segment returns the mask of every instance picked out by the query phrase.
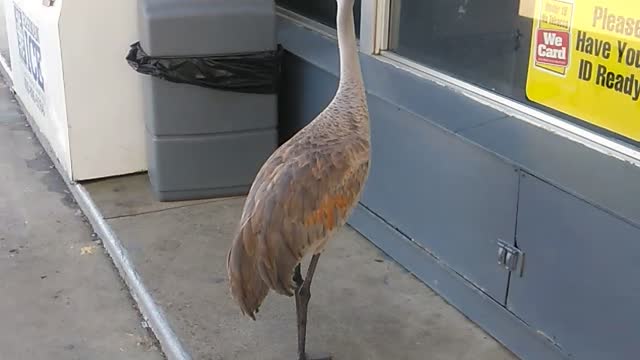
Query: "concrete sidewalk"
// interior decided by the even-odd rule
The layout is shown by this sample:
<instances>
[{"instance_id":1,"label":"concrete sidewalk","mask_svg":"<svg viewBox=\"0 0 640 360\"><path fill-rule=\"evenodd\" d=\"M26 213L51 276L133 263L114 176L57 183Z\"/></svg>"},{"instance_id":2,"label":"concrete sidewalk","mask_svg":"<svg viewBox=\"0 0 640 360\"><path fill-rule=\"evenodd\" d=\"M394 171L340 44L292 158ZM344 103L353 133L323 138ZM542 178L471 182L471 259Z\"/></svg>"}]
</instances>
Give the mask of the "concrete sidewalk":
<instances>
[{"instance_id":1,"label":"concrete sidewalk","mask_svg":"<svg viewBox=\"0 0 640 360\"><path fill-rule=\"evenodd\" d=\"M0 359L92 359L156 360L164 357L145 330L126 287L91 230L65 184L28 126L6 87L0 85L0 320ZM105 243L123 245L128 256L124 261L151 294L161 313L165 314L171 328L194 360L283 360L296 358L295 306L293 299L271 293L261 308L256 323L243 317L229 295L226 270L226 256L244 201L244 197L184 202L161 203L153 200L146 174L90 182L83 185L101 212L88 211L93 224L106 222L109 232L99 225L99 233L116 233L114 237ZM308 328L308 349L312 352L329 352L338 360L513 360L513 355L422 283L351 228L347 227L338 233L320 260L313 285ZM81 197L82 208L87 209L86 198Z\"/></svg>"},{"instance_id":2,"label":"concrete sidewalk","mask_svg":"<svg viewBox=\"0 0 640 360\"><path fill-rule=\"evenodd\" d=\"M295 306L293 299L279 296L272 292L261 308L256 323L241 316L238 308L230 299L226 275L226 256L241 210L244 197L186 202L159 203L153 200L146 175L135 175L93 182L85 185L105 218L127 250L130 258L156 302L166 314L170 325L194 359L211 360L283 360L296 358ZM329 352L338 360L511 360L515 357L431 290L351 228L340 231L320 260L313 285L308 331L308 349L312 352Z\"/></svg>"},{"instance_id":3,"label":"concrete sidewalk","mask_svg":"<svg viewBox=\"0 0 640 360\"><path fill-rule=\"evenodd\" d=\"M127 290L100 243L84 219L62 179L29 127L6 85L0 80L0 360L27 359L31 360L110 359L154 360L165 358L155 346L153 338L141 325L141 319Z\"/></svg>"}]
</instances>

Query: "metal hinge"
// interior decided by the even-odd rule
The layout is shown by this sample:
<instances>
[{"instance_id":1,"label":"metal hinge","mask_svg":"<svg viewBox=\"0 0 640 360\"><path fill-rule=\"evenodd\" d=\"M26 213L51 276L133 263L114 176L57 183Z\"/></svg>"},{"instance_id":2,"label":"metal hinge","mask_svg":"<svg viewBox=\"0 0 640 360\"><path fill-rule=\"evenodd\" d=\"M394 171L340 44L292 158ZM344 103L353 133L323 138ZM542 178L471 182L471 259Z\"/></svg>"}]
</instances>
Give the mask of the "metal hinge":
<instances>
[{"instance_id":1,"label":"metal hinge","mask_svg":"<svg viewBox=\"0 0 640 360\"><path fill-rule=\"evenodd\" d=\"M54 0L42 0L42 4L45 6L50 7L54 5Z\"/></svg>"},{"instance_id":2,"label":"metal hinge","mask_svg":"<svg viewBox=\"0 0 640 360\"><path fill-rule=\"evenodd\" d=\"M524 253L519 249L499 239L498 240L498 264L502 266L507 270L516 274L521 277L523 276L524 264Z\"/></svg>"}]
</instances>

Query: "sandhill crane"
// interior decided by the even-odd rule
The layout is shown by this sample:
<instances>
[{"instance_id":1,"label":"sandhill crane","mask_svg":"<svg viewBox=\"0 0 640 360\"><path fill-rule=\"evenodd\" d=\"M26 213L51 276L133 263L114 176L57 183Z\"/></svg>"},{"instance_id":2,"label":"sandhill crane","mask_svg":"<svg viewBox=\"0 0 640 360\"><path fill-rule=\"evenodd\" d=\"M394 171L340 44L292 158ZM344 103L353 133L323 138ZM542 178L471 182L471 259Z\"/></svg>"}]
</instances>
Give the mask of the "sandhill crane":
<instances>
[{"instance_id":1,"label":"sandhill crane","mask_svg":"<svg viewBox=\"0 0 640 360\"><path fill-rule=\"evenodd\" d=\"M356 43L353 15L354 0L337 0L337 30L340 61L340 79L338 89L333 99L325 109L305 127L276 150L263 165L255 178L245 202L238 229L227 257L227 267L231 294L244 314L255 320L255 315L270 290L289 297L295 296L298 332L298 360L308 360L305 348L307 315L311 282L320 256L332 235L344 225L359 199L369 173L370 155L370 130L368 109ZM312 255L306 278L302 278L300 263L307 254Z\"/></svg>"}]
</instances>

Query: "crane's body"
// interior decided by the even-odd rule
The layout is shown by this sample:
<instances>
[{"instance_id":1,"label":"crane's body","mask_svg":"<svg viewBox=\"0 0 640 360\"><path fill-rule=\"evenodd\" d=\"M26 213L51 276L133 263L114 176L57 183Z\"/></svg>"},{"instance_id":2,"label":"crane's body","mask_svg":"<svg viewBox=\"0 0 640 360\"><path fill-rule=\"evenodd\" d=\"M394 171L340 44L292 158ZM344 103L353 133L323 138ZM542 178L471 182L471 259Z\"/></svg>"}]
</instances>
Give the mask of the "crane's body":
<instances>
[{"instance_id":1,"label":"crane's body","mask_svg":"<svg viewBox=\"0 0 640 360\"><path fill-rule=\"evenodd\" d=\"M360 197L369 172L370 156L370 133L368 111L356 45L353 18L353 0L338 0L338 40L340 52L341 74L338 90L330 104L312 121L273 153L260 169L248 194L235 238L228 254L227 263L231 293L244 314L255 320L255 315L270 290L286 296L295 296L298 319L299 359L307 359L304 349L307 307L310 295L310 285L318 258L336 230L344 225ZM313 255L306 279L300 274L300 263L307 254Z\"/></svg>"},{"instance_id":2,"label":"crane's body","mask_svg":"<svg viewBox=\"0 0 640 360\"><path fill-rule=\"evenodd\" d=\"M269 289L281 294L291 296L295 287L292 280L294 268L305 255L321 253L334 231L343 225L358 200L368 173L369 163L369 141L362 135L339 136L341 125L332 115L343 110L337 105L329 105L326 110L309 125L276 150L258 173L246 200L234 246L229 255L229 266L246 266L252 268L235 272L243 281L231 282L232 292L245 314L252 317ZM368 129L353 129L366 134ZM250 276L255 277L255 281L248 281Z\"/></svg>"}]
</instances>

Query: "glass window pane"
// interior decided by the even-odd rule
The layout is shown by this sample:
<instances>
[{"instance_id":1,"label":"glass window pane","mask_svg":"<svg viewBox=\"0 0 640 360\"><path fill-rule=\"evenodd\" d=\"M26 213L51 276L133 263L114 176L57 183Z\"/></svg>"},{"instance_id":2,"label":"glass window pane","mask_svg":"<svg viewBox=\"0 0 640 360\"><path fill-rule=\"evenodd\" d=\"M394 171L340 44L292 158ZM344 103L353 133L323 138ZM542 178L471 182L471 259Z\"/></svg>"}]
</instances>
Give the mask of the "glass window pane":
<instances>
[{"instance_id":1,"label":"glass window pane","mask_svg":"<svg viewBox=\"0 0 640 360\"><path fill-rule=\"evenodd\" d=\"M592 31L595 36L610 43L612 52L618 51L618 42L622 35L603 32L602 28L594 29L592 23L599 5L596 0L563 1L559 0L392 0L392 13L390 31L390 50L410 59L466 81L543 110L636 146L640 146L640 122L633 124L640 115L640 101L634 101L632 96L625 97L597 84L594 79L588 84L579 78L580 58L597 59L576 50L579 31ZM530 50L535 26L536 50L543 41L566 41L564 46L546 46L549 56L545 61L556 61L556 65L536 63L530 66L536 54ZM640 25L640 6L630 6L623 0L610 0L608 5L618 11L615 15L626 14L632 23L632 15L623 8L639 10L635 15ZM622 71L622 76L640 78L640 66L621 66L612 58L607 60L599 59ZM586 97L610 99L611 109L618 109L616 121L608 120L605 107L597 101L585 102ZM545 16L549 19L561 19L564 13L569 26L562 28L561 22L549 24L538 20ZM635 38L627 32L623 39L640 49L640 33ZM561 72L553 74L546 70L550 67ZM538 87L532 90L533 82ZM594 78L598 70L593 70Z\"/></svg>"},{"instance_id":2,"label":"glass window pane","mask_svg":"<svg viewBox=\"0 0 640 360\"><path fill-rule=\"evenodd\" d=\"M335 29L336 27L336 20L337 4L335 0L276 0L277 5L305 16ZM354 16L356 35L359 36L360 30L360 16L361 0L355 0L354 11Z\"/></svg>"}]
</instances>

